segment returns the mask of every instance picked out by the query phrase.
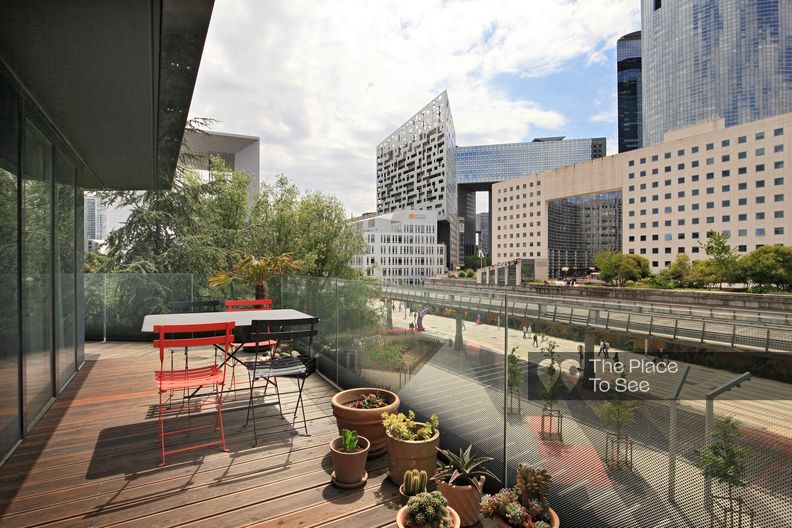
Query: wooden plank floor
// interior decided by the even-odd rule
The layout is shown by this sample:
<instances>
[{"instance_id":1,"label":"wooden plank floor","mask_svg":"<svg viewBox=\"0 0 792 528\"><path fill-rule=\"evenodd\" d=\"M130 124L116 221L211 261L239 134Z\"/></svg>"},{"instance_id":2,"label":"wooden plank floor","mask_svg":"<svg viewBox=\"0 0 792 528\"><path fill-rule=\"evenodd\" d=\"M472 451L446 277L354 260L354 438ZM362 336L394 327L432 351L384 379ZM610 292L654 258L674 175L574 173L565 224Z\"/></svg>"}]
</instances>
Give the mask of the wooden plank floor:
<instances>
[{"instance_id":1,"label":"wooden plank floor","mask_svg":"<svg viewBox=\"0 0 792 528\"><path fill-rule=\"evenodd\" d=\"M301 417L293 426L278 414L276 406L258 408L259 445L254 448L252 427L243 428L246 406L241 393L238 401L225 401L223 408L228 454L214 446L169 456L167 466L161 469L156 414L157 391L152 377L159 359L149 343L99 343L87 345L86 364L0 471L0 526L7 528L34 526L71 527L122 526L126 527L217 526L372 528L395 527L398 491L386 478L387 456L368 461L369 482L362 491L342 491L329 484L331 467L328 444L337 433L329 402L334 389L316 374L307 381L304 397L309 436L298 435L303 425ZM213 405L207 405L206 414L192 417L193 425L214 422ZM289 419L296 402L296 395L283 396L284 412ZM212 434L211 429L193 432L190 442ZM282 380L281 392L290 391L290 380ZM174 435L171 446L178 446L180 435ZM242 368L235 373L247 379Z\"/></svg>"}]
</instances>

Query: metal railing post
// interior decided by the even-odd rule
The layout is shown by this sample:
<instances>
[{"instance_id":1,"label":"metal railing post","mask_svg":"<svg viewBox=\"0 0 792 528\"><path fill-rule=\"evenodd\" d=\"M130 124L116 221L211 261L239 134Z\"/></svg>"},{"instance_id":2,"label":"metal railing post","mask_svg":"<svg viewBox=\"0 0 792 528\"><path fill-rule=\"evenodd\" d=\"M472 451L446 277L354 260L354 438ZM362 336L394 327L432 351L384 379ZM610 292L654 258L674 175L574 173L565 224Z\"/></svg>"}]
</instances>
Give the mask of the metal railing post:
<instances>
[{"instance_id":1,"label":"metal railing post","mask_svg":"<svg viewBox=\"0 0 792 528\"><path fill-rule=\"evenodd\" d=\"M669 429L669 458L668 481L668 498L673 504L675 501L675 478L677 442L676 434L677 424L677 418L678 402L681 391L689 373L690 366L686 365L678 384L673 399L672 397L671 403Z\"/></svg>"},{"instance_id":2,"label":"metal railing post","mask_svg":"<svg viewBox=\"0 0 792 528\"><path fill-rule=\"evenodd\" d=\"M503 484L507 485L508 464L507 453L507 404L508 382L508 331L509 327L508 322L508 294L504 294L504 377L503 406Z\"/></svg>"}]
</instances>

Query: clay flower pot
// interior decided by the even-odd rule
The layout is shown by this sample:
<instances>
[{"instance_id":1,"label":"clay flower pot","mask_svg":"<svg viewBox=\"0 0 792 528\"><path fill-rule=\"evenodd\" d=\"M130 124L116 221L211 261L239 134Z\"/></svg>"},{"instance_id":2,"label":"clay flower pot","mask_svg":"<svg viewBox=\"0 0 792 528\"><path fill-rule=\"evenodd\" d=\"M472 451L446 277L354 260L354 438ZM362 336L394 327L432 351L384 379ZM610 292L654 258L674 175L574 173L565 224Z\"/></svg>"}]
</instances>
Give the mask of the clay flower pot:
<instances>
[{"instance_id":1,"label":"clay flower pot","mask_svg":"<svg viewBox=\"0 0 792 528\"><path fill-rule=\"evenodd\" d=\"M346 489L356 488L365 485L367 478L367 473L365 468L370 446L369 441L363 437L358 436L358 445L361 449L354 453L348 453L343 450L343 437L339 436L332 441L330 445L334 471L332 475L332 481L337 486Z\"/></svg>"},{"instance_id":2,"label":"clay flower pot","mask_svg":"<svg viewBox=\"0 0 792 528\"><path fill-rule=\"evenodd\" d=\"M438 482L437 488L447 500L450 506L458 513L462 527L471 526L479 522L481 494L478 488L472 485L451 485L445 482ZM483 487L484 477L481 477L480 482Z\"/></svg>"},{"instance_id":3,"label":"clay flower pot","mask_svg":"<svg viewBox=\"0 0 792 528\"><path fill-rule=\"evenodd\" d=\"M398 511L396 520L398 528L410 528L407 524L407 506L404 506ZM460 528L460 520L459 516L455 510L451 507L447 507L448 513L450 514L452 526L455 528Z\"/></svg>"},{"instance_id":4,"label":"clay flower pot","mask_svg":"<svg viewBox=\"0 0 792 528\"><path fill-rule=\"evenodd\" d=\"M398 395L390 391L372 388L359 388L342 391L334 395L331 401L334 416L336 417L337 425L340 434L343 429L347 429L357 431L359 435L365 437L371 443L368 455L371 458L379 456L385 453L387 449L385 429L382 423L382 412L396 413L401 402ZM371 409L359 409L348 407L347 404L359 399L363 396L371 393L379 393L388 404L383 407Z\"/></svg>"},{"instance_id":5,"label":"clay flower pot","mask_svg":"<svg viewBox=\"0 0 792 528\"><path fill-rule=\"evenodd\" d=\"M408 470L414 469L426 471L428 475L433 475L436 467L437 449L439 445L439 431L435 431L434 435L428 440L407 441L396 439L386 433L387 444L389 459L389 479L397 485L403 484L404 473Z\"/></svg>"},{"instance_id":6,"label":"clay flower pot","mask_svg":"<svg viewBox=\"0 0 792 528\"><path fill-rule=\"evenodd\" d=\"M560 528L560 520L558 516L552 508L548 508L548 513L550 517L551 523L550 521L551 528ZM497 516L493 518L500 528L514 528L509 525L501 518Z\"/></svg>"}]
</instances>

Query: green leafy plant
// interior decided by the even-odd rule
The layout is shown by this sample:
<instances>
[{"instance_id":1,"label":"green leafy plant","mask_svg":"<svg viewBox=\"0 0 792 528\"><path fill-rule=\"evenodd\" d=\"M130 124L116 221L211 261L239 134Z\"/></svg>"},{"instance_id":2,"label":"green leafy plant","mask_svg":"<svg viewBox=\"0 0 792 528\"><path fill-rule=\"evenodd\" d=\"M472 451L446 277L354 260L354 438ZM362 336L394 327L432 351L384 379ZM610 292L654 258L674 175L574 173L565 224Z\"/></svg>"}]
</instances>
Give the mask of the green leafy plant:
<instances>
[{"instance_id":1,"label":"green leafy plant","mask_svg":"<svg viewBox=\"0 0 792 528\"><path fill-rule=\"evenodd\" d=\"M511 349L511 350L507 358L507 378L509 397L509 412L513 412L514 391L517 390L518 409L518 413L521 413L521 387L523 379L523 369L516 354L516 350L520 347L516 346Z\"/></svg>"},{"instance_id":2,"label":"green leafy plant","mask_svg":"<svg viewBox=\"0 0 792 528\"><path fill-rule=\"evenodd\" d=\"M347 404L347 407L361 409L372 409L384 407L388 404L387 403L380 393L370 393L362 396L362 397Z\"/></svg>"},{"instance_id":3,"label":"green leafy plant","mask_svg":"<svg viewBox=\"0 0 792 528\"><path fill-rule=\"evenodd\" d=\"M481 493L481 477L488 477L500 483L499 478L483 465L494 459L491 457L475 457L471 454L472 448L472 444L464 451L461 448L458 455L449 450L438 449L438 451L447 461L445 464L438 460L438 468L436 473L433 477L434 480L444 482L451 485L472 485Z\"/></svg>"},{"instance_id":4,"label":"green leafy plant","mask_svg":"<svg viewBox=\"0 0 792 528\"><path fill-rule=\"evenodd\" d=\"M411 497L427 491L428 476L426 471L413 469L411 470L407 470L404 475L404 494Z\"/></svg>"},{"instance_id":5,"label":"green leafy plant","mask_svg":"<svg viewBox=\"0 0 792 528\"><path fill-rule=\"evenodd\" d=\"M280 255L265 257L257 257L249 255L237 262L232 271L219 271L210 277L208 283L211 288L224 289L238 281L254 285L256 299L264 299L268 297L268 281L273 277L286 276L294 273L302 269L302 263L293 259L293 253L284 253Z\"/></svg>"},{"instance_id":6,"label":"green leafy plant","mask_svg":"<svg viewBox=\"0 0 792 528\"><path fill-rule=\"evenodd\" d=\"M714 420L710 443L699 453L698 464L706 477L713 478L720 483L728 487L728 496L731 503L734 487L742 487L746 484L745 477L747 461L751 456L751 451L738 445L739 439L742 435L740 428L742 424L737 420L728 416Z\"/></svg>"},{"instance_id":7,"label":"green leafy plant","mask_svg":"<svg viewBox=\"0 0 792 528\"><path fill-rule=\"evenodd\" d=\"M358 441L359 437L357 432L353 430L344 429L342 430L343 448L344 452L349 453L356 453L358 446Z\"/></svg>"},{"instance_id":8,"label":"green leafy plant","mask_svg":"<svg viewBox=\"0 0 792 528\"><path fill-rule=\"evenodd\" d=\"M432 415L427 423L416 422L414 413L411 409L407 415L400 413L394 413L390 414L386 412L382 414L383 424L388 435L395 439L407 441L426 440L433 437L439 426L439 420L437 415Z\"/></svg>"},{"instance_id":9,"label":"green leafy plant","mask_svg":"<svg viewBox=\"0 0 792 528\"><path fill-rule=\"evenodd\" d=\"M556 352L559 346L558 342L552 339L548 339L546 335L542 334L541 339L541 344L543 345L540 349L544 356L550 359L550 364L547 368L547 372L552 375L555 373L555 368L556 362L555 358Z\"/></svg>"},{"instance_id":10,"label":"green leafy plant","mask_svg":"<svg viewBox=\"0 0 792 528\"><path fill-rule=\"evenodd\" d=\"M522 505L528 508L538 503L539 509L543 511L547 508L547 497L549 484L552 478L544 469L538 469L526 464L520 464L518 467L517 477L514 489Z\"/></svg>"},{"instance_id":11,"label":"green leafy plant","mask_svg":"<svg viewBox=\"0 0 792 528\"><path fill-rule=\"evenodd\" d=\"M410 498L407 503L407 525L411 528L452 528L451 518L447 508L448 503L441 493L436 491L431 493L425 492Z\"/></svg>"}]
</instances>

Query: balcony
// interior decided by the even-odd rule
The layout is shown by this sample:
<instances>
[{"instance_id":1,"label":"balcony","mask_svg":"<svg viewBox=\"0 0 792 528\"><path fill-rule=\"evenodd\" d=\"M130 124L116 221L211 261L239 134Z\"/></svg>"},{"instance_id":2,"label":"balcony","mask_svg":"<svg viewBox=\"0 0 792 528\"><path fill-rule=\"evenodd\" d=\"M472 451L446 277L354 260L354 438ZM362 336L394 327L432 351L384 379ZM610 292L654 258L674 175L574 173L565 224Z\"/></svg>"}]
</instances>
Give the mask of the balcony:
<instances>
[{"instance_id":1,"label":"balcony","mask_svg":"<svg viewBox=\"0 0 792 528\"><path fill-rule=\"evenodd\" d=\"M508 485L514 484L517 464L526 463L545 468L553 476L549 499L564 526L641 527L706 526L705 480L696 465L697 452L705 446L705 393L736 376L727 370L676 361L680 367L691 366L677 405L671 402L680 375L647 374L653 391L632 397L635 413L617 427L599 412L606 397L581 387L577 344L590 348L592 332L615 339L609 355L618 352L622 362L652 359L630 350L636 340L628 332L598 328L577 332L567 316L556 321L541 315L559 311L545 305L535 318L529 303L494 294L458 289L387 288L371 283L331 279L287 278L269 284L276 307L294 308L321 318L320 331L312 349L321 375L308 378L306 408L310 437L298 435L302 422L292 425L271 407L264 408L257 448L250 428L244 428L246 401L226 399L223 407L230 454L212 447L173 456L166 468L158 468L157 420L153 413L156 391L151 373L157 366L156 352L139 331L143 315L166 310L167 302L218 298L201 276L116 274L85 276L86 321L86 365L0 471L0 525L5 526L201 525L216 521L225 526L393 526L399 493L387 479L387 456L368 461L369 482L363 491L342 491L330 485L329 441L338 434L329 401L336 388L381 387L399 393L403 409L414 409L419 418L439 414L442 447L455 449L472 444L477 452L495 458L488 467ZM743 442L752 452L741 496L755 512L755 526L785 528L792 513L792 407L788 382L756 377L714 402L714 416L734 416L742 422ZM558 345L553 359L559 372L551 408L563 415L563 430L549 430L543 422L549 357L542 352L552 340ZM615 433L630 437L630 467L611 453ZM538 347L521 330L527 323L560 337L540 337ZM295 402L292 396L284 405L288 418ZM500 488L490 481L489 493Z\"/></svg>"}]
</instances>

